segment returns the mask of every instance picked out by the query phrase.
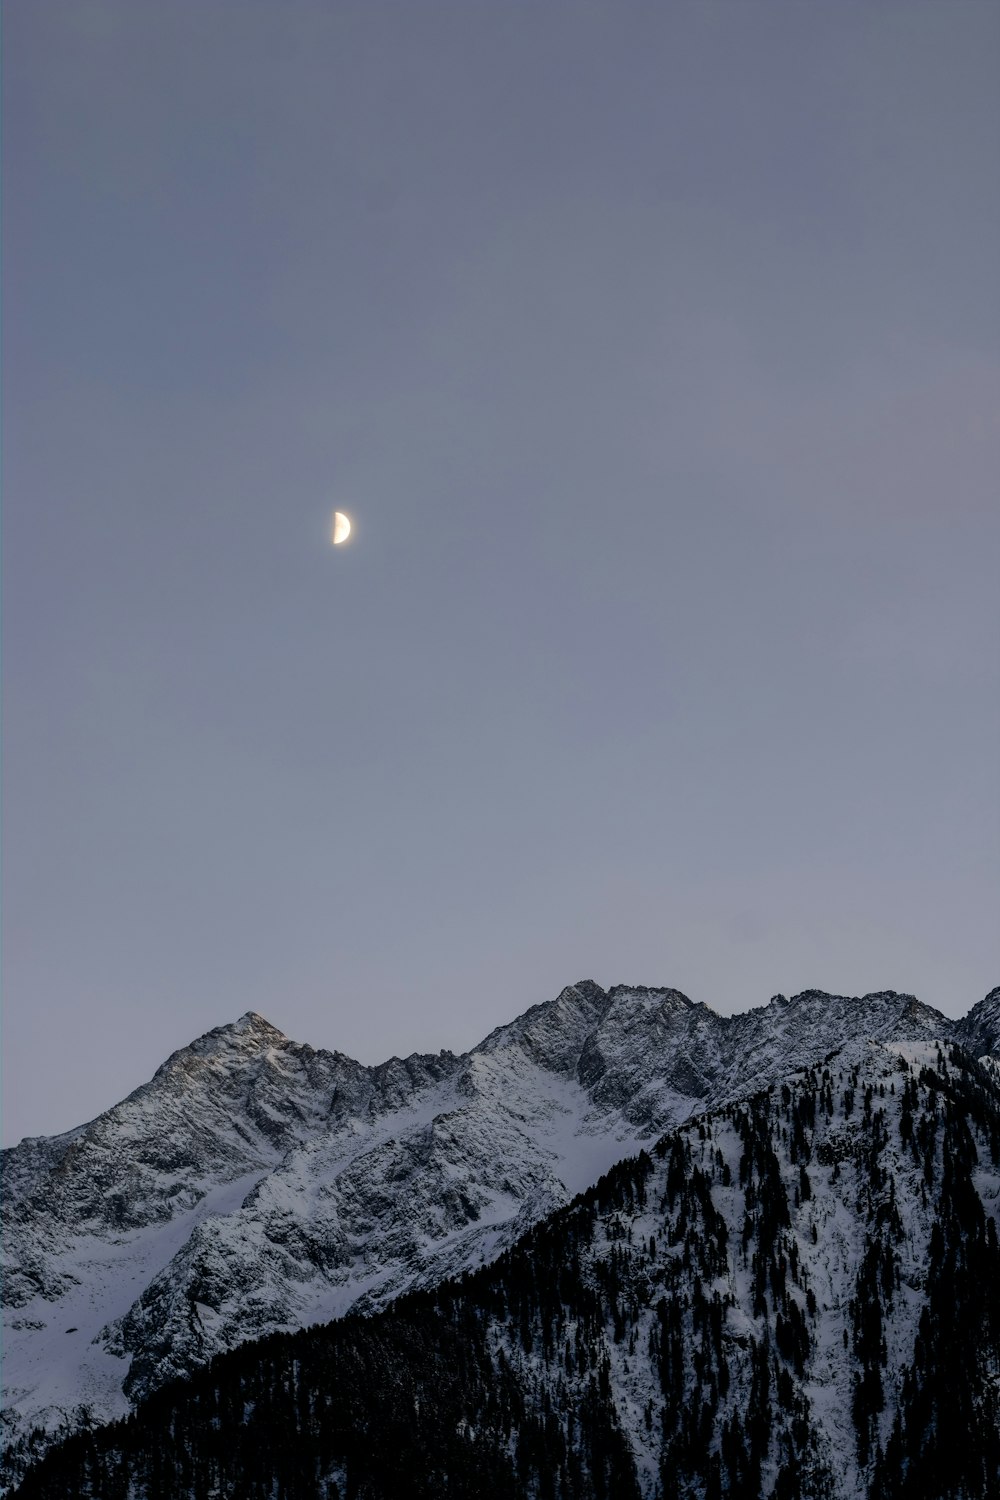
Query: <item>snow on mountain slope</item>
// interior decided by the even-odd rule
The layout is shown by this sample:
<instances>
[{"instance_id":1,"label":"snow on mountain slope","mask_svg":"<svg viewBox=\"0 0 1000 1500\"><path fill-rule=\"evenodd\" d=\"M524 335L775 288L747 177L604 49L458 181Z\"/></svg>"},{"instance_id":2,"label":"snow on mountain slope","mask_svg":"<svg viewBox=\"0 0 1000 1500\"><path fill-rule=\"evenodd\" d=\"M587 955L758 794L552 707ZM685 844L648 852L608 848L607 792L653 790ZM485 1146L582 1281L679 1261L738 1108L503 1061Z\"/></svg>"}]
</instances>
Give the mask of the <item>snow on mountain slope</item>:
<instances>
[{"instance_id":1,"label":"snow on mountain slope","mask_svg":"<svg viewBox=\"0 0 1000 1500\"><path fill-rule=\"evenodd\" d=\"M173 1054L149 1083L89 1125L50 1141L28 1141L4 1154L7 1219L5 1300L14 1311L5 1345L6 1408L12 1434L35 1422L51 1428L79 1420L81 1407L103 1421L157 1385L252 1337L336 1317L352 1306L375 1309L410 1286L426 1285L493 1258L527 1228L594 1181L611 1164L691 1114L777 1080L851 1039L947 1037L955 1024L908 997L887 993L851 1000L814 992L726 1018L672 990L581 983L496 1031L466 1055L413 1056L373 1068L290 1041L253 1013Z\"/></svg>"},{"instance_id":2,"label":"snow on mountain slope","mask_svg":"<svg viewBox=\"0 0 1000 1500\"><path fill-rule=\"evenodd\" d=\"M122 1385L128 1373L128 1358L112 1349L101 1333L106 1324L126 1314L137 1293L171 1254L179 1251L194 1227L209 1216L234 1211L261 1177L259 1169L206 1191L191 1213L178 1215L165 1226L157 1222L111 1240L94 1234L79 1235L64 1262L64 1283L68 1288L51 1304L38 1298L8 1322L4 1330L4 1408L64 1417L85 1412L124 1416L129 1404Z\"/></svg>"},{"instance_id":3,"label":"snow on mountain slope","mask_svg":"<svg viewBox=\"0 0 1000 1500\"><path fill-rule=\"evenodd\" d=\"M510 1500L675 1500L801 1500L991 1500L1000 1481L1000 1096L992 1073L955 1044L919 1035L911 1041L854 1039L765 1089L691 1119L609 1173L476 1274L401 1299L375 1318L349 1318L287 1338L246 1345L139 1406L133 1419L51 1452L26 1478L17 1500L174 1494L415 1496L488 1495Z\"/></svg>"},{"instance_id":4,"label":"snow on mountain slope","mask_svg":"<svg viewBox=\"0 0 1000 1500\"><path fill-rule=\"evenodd\" d=\"M128 1355L101 1331L119 1320L204 1221L235 1212L255 1185L282 1162L296 1144L395 1111L458 1063L446 1054L365 1068L350 1059L291 1042L262 1018L249 1012L236 1023L212 1031L171 1056L148 1083L92 1123L50 1140L29 1140L3 1153L4 1436L34 1424L55 1428L85 1412L102 1421L122 1406Z\"/></svg>"},{"instance_id":5,"label":"snow on mountain slope","mask_svg":"<svg viewBox=\"0 0 1000 1500\"><path fill-rule=\"evenodd\" d=\"M293 1043L252 1012L233 1025L216 1029L171 1056L148 1083L92 1123L50 1141L29 1140L3 1154L8 1259L4 1296L6 1304L19 1307L38 1295L48 1299L67 1286L61 1254L82 1232L106 1239L191 1213L209 1187L276 1166L292 1147L327 1127L331 1119L369 1118L375 1111L395 1109L419 1085L448 1071L449 1058L409 1059L409 1063L369 1070L347 1058ZM41 1224L45 1233L32 1237L30 1231Z\"/></svg>"},{"instance_id":6,"label":"snow on mountain slope","mask_svg":"<svg viewBox=\"0 0 1000 1500\"><path fill-rule=\"evenodd\" d=\"M462 1060L457 1072L391 1118L326 1133L289 1153L234 1216L204 1223L109 1337L113 1348L134 1356L127 1389L134 1397L215 1352L262 1333L331 1319L356 1304L376 1308L412 1285L430 1284L491 1258L530 1224L567 1200L639 1143L619 1112L594 1112L587 1092L571 1074L602 997L595 987L578 986L498 1032Z\"/></svg>"}]
</instances>

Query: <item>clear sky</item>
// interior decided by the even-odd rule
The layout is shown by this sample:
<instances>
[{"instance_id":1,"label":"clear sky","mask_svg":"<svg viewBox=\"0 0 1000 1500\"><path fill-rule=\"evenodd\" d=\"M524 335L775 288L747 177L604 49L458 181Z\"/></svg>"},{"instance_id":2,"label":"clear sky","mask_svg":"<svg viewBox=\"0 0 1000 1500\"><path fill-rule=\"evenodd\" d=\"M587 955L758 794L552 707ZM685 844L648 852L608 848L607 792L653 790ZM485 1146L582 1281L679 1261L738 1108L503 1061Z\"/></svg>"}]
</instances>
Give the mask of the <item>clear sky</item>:
<instances>
[{"instance_id":1,"label":"clear sky","mask_svg":"<svg viewBox=\"0 0 1000 1500\"><path fill-rule=\"evenodd\" d=\"M812 986L848 993L895 987L959 1015L1000 980L1000 443L1000 5L563 0L5 0L4 21L4 1051L8 1139L67 1128L108 1107L193 1036L255 1008L290 1035L374 1062L394 1053L468 1047L495 1025L579 978L672 985L727 1012ZM335 505L354 517L351 544L333 551L326 535Z\"/></svg>"}]
</instances>

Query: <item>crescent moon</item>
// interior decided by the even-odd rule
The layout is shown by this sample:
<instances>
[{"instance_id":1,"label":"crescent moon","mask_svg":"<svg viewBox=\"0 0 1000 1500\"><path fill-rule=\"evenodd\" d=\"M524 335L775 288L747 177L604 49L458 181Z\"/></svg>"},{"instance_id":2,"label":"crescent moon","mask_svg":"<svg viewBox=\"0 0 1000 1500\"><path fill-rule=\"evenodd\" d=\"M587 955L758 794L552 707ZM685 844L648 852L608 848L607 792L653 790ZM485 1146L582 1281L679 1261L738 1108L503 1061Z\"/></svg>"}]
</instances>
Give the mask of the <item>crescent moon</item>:
<instances>
[{"instance_id":1,"label":"crescent moon","mask_svg":"<svg viewBox=\"0 0 1000 1500\"><path fill-rule=\"evenodd\" d=\"M351 532L351 523L349 518L344 512L336 511L333 518L332 531L332 545L340 545L347 540Z\"/></svg>"}]
</instances>

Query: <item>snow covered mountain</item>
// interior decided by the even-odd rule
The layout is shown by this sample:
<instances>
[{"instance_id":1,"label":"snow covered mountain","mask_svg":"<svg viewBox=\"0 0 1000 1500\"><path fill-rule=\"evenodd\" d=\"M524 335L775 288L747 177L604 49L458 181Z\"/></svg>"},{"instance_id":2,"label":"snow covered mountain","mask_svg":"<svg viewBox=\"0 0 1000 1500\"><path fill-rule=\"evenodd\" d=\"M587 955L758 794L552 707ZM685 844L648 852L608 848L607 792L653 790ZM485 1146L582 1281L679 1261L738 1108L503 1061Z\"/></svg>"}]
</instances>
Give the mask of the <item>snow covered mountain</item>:
<instances>
[{"instance_id":1,"label":"snow covered mountain","mask_svg":"<svg viewBox=\"0 0 1000 1500\"><path fill-rule=\"evenodd\" d=\"M384 1305L399 1294L492 1261L533 1225L591 1184L611 1165L695 1114L740 1099L850 1042L955 1040L989 1054L1000 1037L1000 990L956 1024L908 996L882 992L854 1000L813 991L728 1018L671 990L580 983L494 1032L468 1053L392 1059L376 1068L292 1042L254 1013L208 1034L170 1057L150 1082L96 1121L54 1139L26 1141L4 1154L5 1236L5 1422L12 1441L36 1425L51 1431L115 1417L164 1381L248 1340Z\"/></svg>"},{"instance_id":2,"label":"snow covered mountain","mask_svg":"<svg viewBox=\"0 0 1000 1500\"><path fill-rule=\"evenodd\" d=\"M960 1046L924 1037L912 1041L851 1039L833 1053L738 1102L701 1114L611 1171L583 1196L526 1233L515 1247L473 1275L403 1298L383 1313L244 1346L141 1404L132 1420L58 1447L26 1478L16 1500L216 1495L432 1500L443 1494L499 1500L722 1500L989 1500L1000 1487L1000 1094L993 1068L980 1066Z\"/></svg>"}]
</instances>

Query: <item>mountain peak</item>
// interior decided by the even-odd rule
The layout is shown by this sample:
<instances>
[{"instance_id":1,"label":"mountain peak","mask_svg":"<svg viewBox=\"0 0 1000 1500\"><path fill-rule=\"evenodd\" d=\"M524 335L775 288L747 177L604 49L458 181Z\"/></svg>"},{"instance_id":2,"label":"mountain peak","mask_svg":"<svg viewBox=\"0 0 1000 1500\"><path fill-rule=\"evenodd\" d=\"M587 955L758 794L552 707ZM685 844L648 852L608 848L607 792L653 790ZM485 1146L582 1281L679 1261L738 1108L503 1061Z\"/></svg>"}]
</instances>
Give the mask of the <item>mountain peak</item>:
<instances>
[{"instance_id":1,"label":"mountain peak","mask_svg":"<svg viewBox=\"0 0 1000 1500\"><path fill-rule=\"evenodd\" d=\"M201 1065L200 1060L218 1059L229 1054L239 1057L259 1054L273 1047L286 1047L292 1045L284 1034L256 1012L247 1011L235 1021L211 1029L176 1051L155 1071L154 1079L159 1079L178 1070L186 1072Z\"/></svg>"},{"instance_id":2,"label":"mountain peak","mask_svg":"<svg viewBox=\"0 0 1000 1500\"><path fill-rule=\"evenodd\" d=\"M524 1049L534 1060L552 1071L572 1073L575 1069L580 1050L590 1032L600 1019L607 1005L608 997L601 987L591 980L582 980L564 988L555 999L534 1005L514 1020L494 1030L474 1049L471 1055L491 1053L514 1044Z\"/></svg>"},{"instance_id":3,"label":"mountain peak","mask_svg":"<svg viewBox=\"0 0 1000 1500\"><path fill-rule=\"evenodd\" d=\"M257 1050L263 1047L289 1045L289 1038L258 1012L248 1010L235 1021L224 1024L205 1033L190 1044L190 1049L198 1052L213 1051L236 1044L241 1050Z\"/></svg>"},{"instance_id":4,"label":"mountain peak","mask_svg":"<svg viewBox=\"0 0 1000 1500\"><path fill-rule=\"evenodd\" d=\"M287 1037L277 1028L264 1017L252 1010L247 1010L237 1021L221 1029L229 1030L235 1035L251 1035L264 1037L274 1040L287 1041Z\"/></svg>"}]
</instances>

